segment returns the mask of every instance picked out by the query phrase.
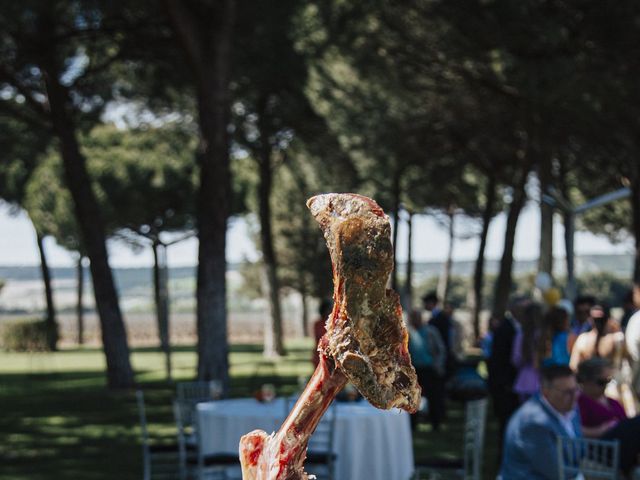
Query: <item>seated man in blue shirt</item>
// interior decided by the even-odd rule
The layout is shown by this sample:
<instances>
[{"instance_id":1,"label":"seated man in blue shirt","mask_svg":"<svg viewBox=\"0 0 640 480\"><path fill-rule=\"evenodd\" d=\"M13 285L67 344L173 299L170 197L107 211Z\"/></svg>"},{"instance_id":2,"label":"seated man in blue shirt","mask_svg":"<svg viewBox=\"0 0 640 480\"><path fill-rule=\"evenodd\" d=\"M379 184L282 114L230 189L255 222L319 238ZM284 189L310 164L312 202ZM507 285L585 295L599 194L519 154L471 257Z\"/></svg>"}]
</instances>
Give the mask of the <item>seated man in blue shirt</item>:
<instances>
[{"instance_id":1,"label":"seated man in blue shirt","mask_svg":"<svg viewBox=\"0 0 640 480\"><path fill-rule=\"evenodd\" d=\"M524 403L512 417L507 427L503 451L503 459L500 473L502 480L525 480L534 479L557 480L559 469L556 450L556 436L580 437L581 433L579 416L576 410L576 403L578 388L574 372L566 365L550 365L541 368L541 392Z\"/></svg>"}]
</instances>

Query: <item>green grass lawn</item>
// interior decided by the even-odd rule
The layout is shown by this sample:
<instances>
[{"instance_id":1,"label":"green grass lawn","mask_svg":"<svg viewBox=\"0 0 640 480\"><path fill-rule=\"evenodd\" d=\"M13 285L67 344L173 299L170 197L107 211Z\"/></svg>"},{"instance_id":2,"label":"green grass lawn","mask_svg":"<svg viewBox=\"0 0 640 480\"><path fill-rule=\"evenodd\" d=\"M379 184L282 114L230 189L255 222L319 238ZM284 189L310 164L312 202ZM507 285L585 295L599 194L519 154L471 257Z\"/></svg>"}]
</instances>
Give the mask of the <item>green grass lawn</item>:
<instances>
[{"instance_id":1,"label":"green grass lawn","mask_svg":"<svg viewBox=\"0 0 640 480\"><path fill-rule=\"evenodd\" d=\"M141 479L141 452L136 404L133 392L110 392L105 388L104 359L102 352L96 348L36 354L0 352L0 480L110 479ZM231 396L248 396L263 383L275 383L279 394L287 395L296 390L300 378L312 374L309 341L287 343L289 355L273 363L263 361L260 345L232 345L231 350ZM148 420L152 434L159 437L172 437L175 431L171 407L174 386L164 381L163 358L156 348L134 349L132 356L137 381L145 393ZM461 450L463 412L461 403L450 403L447 423L439 433L431 432L429 425L420 425L414 437L415 460L432 455L457 456ZM177 347L173 355L173 380L192 380L195 369L196 357L193 348ZM495 428L490 416L486 444L485 478L495 478Z\"/></svg>"}]
</instances>

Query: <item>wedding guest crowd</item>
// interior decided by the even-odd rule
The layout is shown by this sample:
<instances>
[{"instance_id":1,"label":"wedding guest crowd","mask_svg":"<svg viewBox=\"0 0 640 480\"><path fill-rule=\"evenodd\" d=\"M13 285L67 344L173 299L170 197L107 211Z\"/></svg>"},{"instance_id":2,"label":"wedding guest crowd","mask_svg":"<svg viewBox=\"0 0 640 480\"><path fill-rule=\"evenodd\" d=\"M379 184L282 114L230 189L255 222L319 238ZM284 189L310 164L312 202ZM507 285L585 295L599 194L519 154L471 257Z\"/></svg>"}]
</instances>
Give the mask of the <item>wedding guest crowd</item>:
<instances>
[{"instance_id":1,"label":"wedding guest crowd","mask_svg":"<svg viewBox=\"0 0 640 480\"><path fill-rule=\"evenodd\" d=\"M620 449L619 468L623 476L629 476L640 460L640 417L636 415L636 404L640 390L640 314L632 295L627 296L623 314L624 330L620 322L612 316L609 307L592 296L578 296L573 306L559 301L555 306L542 305L525 298L514 300L506 316L496 322L491 337L489 356L487 360L490 392L499 425L502 480L525 478L556 479L558 474L555 449L555 436L586 437L619 441ZM545 449L549 450L542 458L538 453Z\"/></svg>"}]
</instances>

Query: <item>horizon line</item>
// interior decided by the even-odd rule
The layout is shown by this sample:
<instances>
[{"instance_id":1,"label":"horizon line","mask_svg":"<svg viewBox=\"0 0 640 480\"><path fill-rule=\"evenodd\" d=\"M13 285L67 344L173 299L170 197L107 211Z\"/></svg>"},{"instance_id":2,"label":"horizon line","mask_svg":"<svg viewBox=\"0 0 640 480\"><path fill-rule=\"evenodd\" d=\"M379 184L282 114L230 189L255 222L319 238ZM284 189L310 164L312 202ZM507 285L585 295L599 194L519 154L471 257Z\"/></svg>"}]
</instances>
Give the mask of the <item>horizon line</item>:
<instances>
[{"instance_id":1,"label":"horizon line","mask_svg":"<svg viewBox=\"0 0 640 480\"><path fill-rule=\"evenodd\" d=\"M633 256L633 252L625 253L575 253L576 258L588 256L604 257L605 256ZM24 264L16 264L7 263L0 264L0 268L40 268L40 263ZM144 265L139 265L129 266L127 265L111 265L111 269L131 269L152 268L154 264ZM429 259L415 260L414 258L413 263L444 263L447 259ZM59 264L50 264L48 268L71 268L75 269L77 265ZM171 265L168 268L197 268L197 263L193 264ZM453 263L477 261L473 256L468 258L461 258L453 259ZM537 257L529 258L514 258L514 262L525 262L538 261ZM485 257L485 261L501 261L500 257ZM241 264L246 260L236 260L232 261L228 260L226 264ZM565 260L566 255L552 257L554 261ZM401 265L407 262L403 260L397 262Z\"/></svg>"}]
</instances>

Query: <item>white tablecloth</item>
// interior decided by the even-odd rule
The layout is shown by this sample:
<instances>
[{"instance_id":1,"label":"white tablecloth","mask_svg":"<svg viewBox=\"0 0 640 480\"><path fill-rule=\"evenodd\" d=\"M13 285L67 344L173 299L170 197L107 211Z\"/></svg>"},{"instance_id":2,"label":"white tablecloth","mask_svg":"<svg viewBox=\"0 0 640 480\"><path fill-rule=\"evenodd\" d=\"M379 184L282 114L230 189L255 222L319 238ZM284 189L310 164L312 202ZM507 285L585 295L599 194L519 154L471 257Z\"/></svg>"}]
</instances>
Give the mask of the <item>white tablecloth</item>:
<instances>
[{"instance_id":1,"label":"white tablecloth","mask_svg":"<svg viewBox=\"0 0 640 480\"><path fill-rule=\"evenodd\" d=\"M396 410L390 411L382 411L371 406L365 401L355 403L336 403L336 429L334 435L334 448L337 455L336 468L336 480L408 480L413 470L413 452L409 416L404 412ZM205 454L218 452L237 453L239 441L241 436L255 429L262 429L269 433L278 429L285 416L285 399L279 398L270 403L261 403L251 398L242 398L197 404L197 412L203 451Z\"/></svg>"}]
</instances>

